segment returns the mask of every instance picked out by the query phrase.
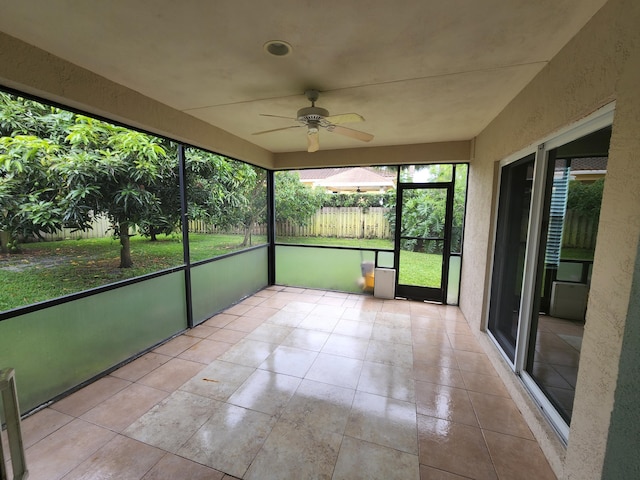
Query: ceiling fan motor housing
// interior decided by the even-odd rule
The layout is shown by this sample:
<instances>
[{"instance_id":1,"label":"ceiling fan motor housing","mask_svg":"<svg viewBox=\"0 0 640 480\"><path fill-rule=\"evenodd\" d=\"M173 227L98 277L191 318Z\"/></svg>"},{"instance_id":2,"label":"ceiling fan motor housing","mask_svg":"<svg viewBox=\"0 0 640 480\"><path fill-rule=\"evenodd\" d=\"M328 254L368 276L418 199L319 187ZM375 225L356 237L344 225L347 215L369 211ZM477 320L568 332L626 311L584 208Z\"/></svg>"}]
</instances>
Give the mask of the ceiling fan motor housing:
<instances>
[{"instance_id":1,"label":"ceiling fan motor housing","mask_svg":"<svg viewBox=\"0 0 640 480\"><path fill-rule=\"evenodd\" d=\"M328 110L318 107L312 106L310 107L301 108L297 113L297 120L303 124L307 124L310 122L321 122L324 118L329 116Z\"/></svg>"}]
</instances>

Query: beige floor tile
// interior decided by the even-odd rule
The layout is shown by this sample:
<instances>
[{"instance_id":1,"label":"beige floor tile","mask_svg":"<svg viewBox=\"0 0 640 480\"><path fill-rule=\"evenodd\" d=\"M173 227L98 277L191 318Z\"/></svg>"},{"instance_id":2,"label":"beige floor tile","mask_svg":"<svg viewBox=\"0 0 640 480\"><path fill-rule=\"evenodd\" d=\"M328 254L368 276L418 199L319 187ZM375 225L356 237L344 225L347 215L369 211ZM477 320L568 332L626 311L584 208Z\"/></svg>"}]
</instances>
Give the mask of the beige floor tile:
<instances>
[{"instance_id":1,"label":"beige floor tile","mask_svg":"<svg viewBox=\"0 0 640 480\"><path fill-rule=\"evenodd\" d=\"M207 339L233 344L235 344L242 339L246 337L247 333L241 331L224 328L220 328Z\"/></svg>"},{"instance_id":2,"label":"beige floor tile","mask_svg":"<svg viewBox=\"0 0 640 480\"><path fill-rule=\"evenodd\" d=\"M489 431L484 432L487 445L494 462L496 471L500 479L516 478L520 480L555 480L556 478L537 442Z\"/></svg>"},{"instance_id":3,"label":"beige floor tile","mask_svg":"<svg viewBox=\"0 0 640 480\"><path fill-rule=\"evenodd\" d=\"M411 313L411 303L413 302L408 301L388 300L384 300L382 306L381 311L386 312L394 313L407 314L407 315Z\"/></svg>"},{"instance_id":4,"label":"beige floor tile","mask_svg":"<svg viewBox=\"0 0 640 480\"><path fill-rule=\"evenodd\" d=\"M202 370L188 381L181 386L180 390L222 401L226 401L237 389L255 370L255 368L216 360Z\"/></svg>"},{"instance_id":5,"label":"beige floor tile","mask_svg":"<svg viewBox=\"0 0 640 480\"><path fill-rule=\"evenodd\" d=\"M460 370L439 366L433 366L421 363L415 363L413 370L415 379L421 381L458 388L465 388L464 381Z\"/></svg>"},{"instance_id":6,"label":"beige floor tile","mask_svg":"<svg viewBox=\"0 0 640 480\"><path fill-rule=\"evenodd\" d=\"M133 384L114 395L107 400L85 413L81 418L92 423L105 427L117 432L121 431L144 414L168 395L166 391L160 390L142 385L137 384Z\"/></svg>"},{"instance_id":7,"label":"beige floor tile","mask_svg":"<svg viewBox=\"0 0 640 480\"><path fill-rule=\"evenodd\" d=\"M463 351L459 350L454 350L454 354L460 369L463 370L489 375L497 376L497 373L485 354L481 353Z\"/></svg>"},{"instance_id":8,"label":"beige floor tile","mask_svg":"<svg viewBox=\"0 0 640 480\"><path fill-rule=\"evenodd\" d=\"M410 330L411 326L411 317L409 314L399 313L394 313L385 311L381 311L376 314L375 324L385 326L399 328L403 329Z\"/></svg>"},{"instance_id":9,"label":"beige floor tile","mask_svg":"<svg viewBox=\"0 0 640 480\"><path fill-rule=\"evenodd\" d=\"M323 353L336 355L363 360L366 355L369 343L369 340L360 338L332 333L325 343L321 351Z\"/></svg>"},{"instance_id":10,"label":"beige floor tile","mask_svg":"<svg viewBox=\"0 0 640 480\"><path fill-rule=\"evenodd\" d=\"M338 322L339 317L335 316L325 315L310 313L299 323L298 328L306 329L316 331L331 333L334 329Z\"/></svg>"},{"instance_id":11,"label":"beige floor tile","mask_svg":"<svg viewBox=\"0 0 640 480\"><path fill-rule=\"evenodd\" d=\"M251 367L257 367L279 346L275 344L252 340L246 338L241 340L217 359L227 362L234 363Z\"/></svg>"},{"instance_id":12,"label":"beige floor tile","mask_svg":"<svg viewBox=\"0 0 640 480\"><path fill-rule=\"evenodd\" d=\"M273 429L251 465L244 478L248 480L303 479L331 479L343 436L328 431L302 427L286 422L278 422Z\"/></svg>"},{"instance_id":13,"label":"beige floor tile","mask_svg":"<svg viewBox=\"0 0 640 480\"><path fill-rule=\"evenodd\" d=\"M372 332L371 339L374 340L411 345L413 344L412 340L412 336L410 328L403 328L380 324L379 324L377 320L373 327Z\"/></svg>"},{"instance_id":14,"label":"beige floor tile","mask_svg":"<svg viewBox=\"0 0 640 480\"><path fill-rule=\"evenodd\" d=\"M308 314L307 312L295 311L287 311L281 310L272 316L267 320L266 319L266 324L270 324L293 328L298 327L300 323L304 320ZM303 304L306 305L312 305L310 304Z\"/></svg>"},{"instance_id":15,"label":"beige floor tile","mask_svg":"<svg viewBox=\"0 0 640 480\"><path fill-rule=\"evenodd\" d=\"M293 330L293 327L289 327L270 323L263 323L246 336L246 339L260 341L268 343L280 344Z\"/></svg>"},{"instance_id":16,"label":"beige floor tile","mask_svg":"<svg viewBox=\"0 0 640 480\"><path fill-rule=\"evenodd\" d=\"M533 436L512 399L493 395L475 392L468 392L472 404L481 427L495 432L503 433L527 439L534 440Z\"/></svg>"},{"instance_id":17,"label":"beige floor tile","mask_svg":"<svg viewBox=\"0 0 640 480\"><path fill-rule=\"evenodd\" d=\"M179 358L199 363L208 364L217 358L229 349L232 345L228 343L209 339L204 339L183 352L179 356Z\"/></svg>"},{"instance_id":18,"label":"beige floor tile","mask_svg":"<svg viewBox=\"0 0 640 480\"><path fill-rule=\"evenodd\" d=\"M140 379L137 383L169 392L175 391L183 384L205 367L202 363L187 360L179 358L174 358L169 361Z\"/></svg>"},{"instance_id":19,"label":"beige floor tile","mask_svg":"<svg viewBox=\"0 0 640 480\"><path fill-rule=\"evenodd\" d=\"M185 335L194 337L199 338L207 338L218 329L218 327L214 327L207 325L203 323L197 326L186 331Z\"/></svg>"},{"instance_id":20,"label":"beige floor tile","mask_svg":"<svg viewBox=\"0 0 640 480\"><path fill-rule=\"evenodd\" d=\"M106 376L74 393L53 404L51 408L60 412L76 417L80 416L123 389L131 385L131 382L110 376Z\"/></svg>"},{"instance_id":21,"label":"beige floor tile","mask_svg":"<svg viewBox=\"0 0 640 480\"><path fill-rule=\"evenodd\" d=\"M226 402L266 414L279 416L286 406L301 382L301 378L271 372L263 370L256 370L236 391Z\"/></svg>"},{"instance_id":22,"label":"beige floor tile","mask_svg":"<svg viewBox=\"0 0 640 480\"><path fill-rule=\"evenodd\" d=\"M240 316L226 313L222 313L214 316L204 322L204 325L217 328L224 328L230 323L238 319Z\"/></svg>"},{"instance_id":23,"label":"beige floor tile","mask_svg":"<svg viewBox=\"0 0 640 480\"><path fill-rule=\"evenodd\" d=\"M222 480L224 476L223 473L173 454L168 453L141 479L144 480L214 480Z\"/></svg>"},{"instance_id":24,"label":"beige floor tile","mask_svg":"<svg viewBox=\"0 0 640 480\"><path fill-rule=\"evenodd\" d=\"M229 314L235 315L239 315L239 316L243 315L248 311L255 307L252 307L254 306L243 304L237 304L225 310L224 313Z\"/></svg>"},{"instance_id":25,"label":"beige floor tile","mask_svg":"<svg viewBox=\"0 0 640 480\"><path fill-rule=\"evenodd\" d=\"M446 330L442 329L424 329L414 328L411 330L412 334L412 343L416 348L428 351L435 349L433 348L444 349L451 349L451 345Z\"/></svg>"},{"instance_id":26,"label":"beige floor tile","mask_svg":"<svg viewBox=\"0 0 640 480\"><path fill-rule=\"evenodd\" d=\"M200 341L199 338L181 335L156 348L153 352L157 353L170 356L176 356Z\"/></svg>"},{"instance_id":27,"label":"beige floor tile","mask_svg":"<svg viewBox=\"0 0 640 480\"><path fill-rule=\"evenodd\" d=\"M303 378L306 374L318 355L317 352L298 348L280 345L270 355L258 368L262 370Z\"/></svg>"},{"instance_id":28,"label":"beige floor tile","mask_svg":"<svg viewBox=\"0 0 640 480\"><path fill-rule=\"evenodd\" d=\"M367 323L354 320L340 319L336 325L333 331L334 334L344 335L369 340L373 329L373 323Z\"/></svg>"},{"instance_id":29,"label":"beige floor tile","mask_svg":"<svg viewBox=\"0 0 640 480\"><path fill-rule=\"evenodd\" d=\"M426 303L418 302L412 302L410 306L411 315L439 318L441 317L440 312L442 311L442 307L438 305Z\"/></svg>"},{"instance_id":30,"label":"beige floor tile","mask_svg":"<svg viewBox=\"0 0 640 480\"><path fill-rule=\"evenodd\" d=\"M321 350L329 336L329 332L322 332L300 328L295 328L282 342L282 346L289 346L318 352Z\"/></svg>"},{"instance_id":31,"label":"beige floor tile","mask_svg":"<svg viewBox=\"0 0 640 480\"><path fill-rule=\"evenodd\" d=\"M332 480L419 480L419 467L417 455L409 454L405 452L345 436L343 440Z\"/></svg>"},{"instance_id":32,"label":"beige floor tile","mask_svg":"<svg viewBox=\"0 0 640 480\"><path fill-rule=\"evenodd\" d=\"M166 454L161 450L129 438L118 435L63 478L67 480L138 480L147 472Z\"/></svg>"},{"instance_id":33,"label":"beige floor tile","mask_svg":"<svg viewBox=\"0 0 640 480\"><path fill-rule=\"evenodd\" d=\"M58 430L65 425L73 421L74 417L64 414L50 408L46 408L28 417L21 422L21 429L24 448L28 448L52 433ZM5 453L5 459L9 458L8 444L2 449ZM6 430L3 433L3 438L5 438Z\"/></svg>"},{"instance_id":34,"label":"beige floor tile","mask_svg":"<svg viewBox=\"0 0 640 480\"><path fill-rule=\"evenodd\" d=\"M320 353L309 370L305 378L316 381L353 389L357 386L363 363L361 360Z\"/></svg>"},{"instance_id":35,"label":"beige floor tile","mask_svg":"<svg viewBox=\"0 0 640 480\"><path fill-rule=\"evenodd\" d=\"M450 421L478 427L479 425L473 408L466 390L418 381L416 384L416 403L417 413Z\"/></svg>"},{"instance_id":36,"label":"beige floor tile","mask_svg":"<svg viewBox=\"0 0 640 480\"><path fill-rule=\"evenodd\" d=\"M309 380L303 380L281 415L281 420L289 422L299 426L306 426L311 429L318 430L325 430L336 433L343 434L346 426L355 394L354 390Z\"/></svg>"},{"instance_id":37,"label":"beige floor tile","mask_svg":"<svg viewBox=\"0 0 640 480\"><path fill-rule=\"evenodd\" d=\"M462 375L466 389L471 391L496 395L510 398L510 394L499 377L460 370Z\"/></svg>"},{"instance_id":38,"label":"beige floor tile","mask_svg":"<svg viewBox=\"0 0 640 480\"><path fill-rule=\"evenodd\" d=\"M420 480L467 480L469 477L463 477L452 473L437 469L424 465L420 465Z\"/></svg>"},{"instance_id":39,"label":"beige floor tile","mask_svg":"<svg viewBox=\"0 0 640 480\"><path fill-rule=\"evenodd\" d=\"M462 335L473 336L470 328L467 322L463 320L459 321L448 321L444 324L446 329L449 334Z\"/></svg>"},{"instance_id":40,"label":"beige floor tile","mask_svg":"<svg viewBox=\"0 0 640 480\"><path fill-rule=\"evenodd\" d=\"M179 451L178 455L237 477L243 477L246 471L260 449L275 424L275 418L269 415L228 404L224 404L220 409L216 410L213 415Z\"/></svg>"},{"instance_id":41,"label":"beige floor tile","mask_svg":"<svg viewBox=\"0 0 640 480\"><path fill-rule=\"evenodd\" d=\"M298 301L293 301L284 306L281 310L281 313L302 313L307 314L311 312L314 308L317 300L312 301L314 302Z\"/></svg>"},{"instance_id":42,"label":"beige floor tile","mask_svg":"<svg viewBox=\"0 0 640 480\"><path fill-rule=\"evenodd\" d=\"M421 315L411 314L411 327L414 329L423 329L428 331L433 330L445 330L444 322L441 318L438 313L433 314L435 315L429 316L425 315Z\"/></svg>"},{"instance_id":43,"label":"beige floor tile","mask_svg":"<svg viewBox=\"0 0 640 480\"><path fill-rule=\"evenodd\" d=\"M370 362L364 362L357 388L357 390L408 402L415 403L415 388L412 369Z\"/></svg>"},{"instance_id":44,"label":"beige floor tile","mask_svg":"<svg viewBox=\"0 0 640 480\"><path fill-rule=\"evenodd\" d=\"M243 316L251 318L259 319L264 321L268 319L279 311L279 309L271 307L261 305L260 306L256 306L245 312Z\"/></svg>"},{"instance_id":45,"label":"beige floor tile","mask_svg":"<svg viewBox=\"0 0 640 480\"><path fill-rule=\"evenodd\" d=\"M371 394L357 391L354 400L352 408L344 434L369 442L403 451L414 455L418 454L415 405L411 403Z\"/></svg>"},{"instance_id":46,"label":"beige floor tile","mask_svg":"<svg viewBox=\"0 0 640 480\"><path fill-rule=\"evenodd\" d=\"M372 362L381 363L389 365L407 368L411 368L413 365L413 350L411 345L375 340L370 340L365 360Z\"/></svg>"},{"instance_id":47,"label":"beige floor tile","mask_svg":"<svg viewBox=\"0 0 640 480\"><path fill-rule=\"evenodd\" d=\"M265 299L265 298L257 296L254 296L256 295L246 298L239 304L246 305L256 306L259 305L266 300Z\"/></svg>"},{"instance_id":48,"label":"beige floor tile","mask_svg":"<svg viewBox=\"0 0 640 480\"><path fill-rule=\"evenodd\" d=\"M494 480L498 478L494 470L481 430L475 427L451 422L433 417L418 415L419 459L422 464L466 477L482 480Z\"/></svg>"},{"instance_id":49,"label":"beige floor tile","mask_svg":"<svg viewBox=\"0 0 640 480\"><path fill-rule=\"evenodd\" d=\"M253 331L263 323L263 320L257 318L253 318L241 316L226 325L225 328L233 330L237 330L242 332L249 333Z\"/></svg>"},{"instance_id":50,"label":"beige floor tile","mask_svg":"<svg viewBox=\"0 0 640 480\"><path fill-rule=\"evenodd\" d=\"M111 375L111 376L135 382L171 359L173 357L152 352L149 352L115 371Z\"/></svg>"},{"instance_id":51,"label":"beige floor tile","mask_svg":"<svg viewBox=\"0 0 640 480\"><path fill-rule=\"evenodd\" d=\"M435 348L431 347L426 348L421 346L414 346L413 350L414 362L430 366L440 366L455 369L460 369L453 350L448 347L444 347L440 346Z\"/></svg>"},{"instance_id":52,"label":"beige floor tile","mask_svg":"<svg viewBox=\"0 0 640 480\"><path fill-rule=\"evenodd\" d=\"M459 334L449 333L448 335L450 343L453 349L479 353L484 353L483 348L479 344L473 335Z\"/></svg>"},{"instance_id":53,"label":"beige floor tile","mask_svg":"<svg viewBox=\"0 0 640 480\"><path fill-rule=\"evenodd\" d=\"M318 305L322 305L342 307L346 301L346 297L341 298L337 297L323 296L318 299L317 304Z\"/></svg>"},{"instance_id":54,"label":"beige floor tile","mask_svg":"<svg viewBox=\"0 0 640 480\"><path fill-rule=\"evenodd\" d=\"M344 314L345 308L340 306L330 305L321 305L317 304L310 313L312 315L328 318L334 318L338 319Z\"/></svg>"},{"instance_id":55,"label":"beige floor tile","mask_svg":"<svg viewBox=\"0 0 640 480\"><path fill-rule=\"evenodd\" d=\"M176 453L179 449L213 414L216 409L220 408L222 403L213 399L181 391L176 391L133 423L121 433L129 437L172 453Z\"/></svg>"},{"instance_id":56,"label":"beige floor tile","mask_svg":"<svg viewBox=\"0 0 640 480\"><path fill-rule=\"evenodd\" d=\"M350 308L345 308L345 310L341 316L341 320L350 320L373 324L375 321L377 313L377 310L368 310L360 308L354 307L348 307Z\"/></svg>"},{"instance_id":57,"label":"beige floor tile","mask_svg":"<svg viewBox=\"0 0 640 480\"><path fill-rule=\"evenodd\" d=\"M26 458L29 471L29 480L57 480L84 461L116 435L115 433L109 430L79 419L75 419L26 450Z\"/></svg>"}]
</instances>

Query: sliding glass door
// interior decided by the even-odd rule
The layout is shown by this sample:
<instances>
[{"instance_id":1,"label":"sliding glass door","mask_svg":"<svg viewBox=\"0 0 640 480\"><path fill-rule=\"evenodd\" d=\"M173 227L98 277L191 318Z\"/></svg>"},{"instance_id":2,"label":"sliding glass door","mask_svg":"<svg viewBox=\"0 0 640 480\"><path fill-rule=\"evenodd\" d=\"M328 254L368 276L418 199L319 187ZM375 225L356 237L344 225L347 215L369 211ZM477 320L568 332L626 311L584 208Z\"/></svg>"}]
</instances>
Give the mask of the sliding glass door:
<instances>
[{"instance_id":1,"label":"sliding glass door","mask_svg":"<svg viewBox=\"0 0 640 480\"><path fill-rule=\"evenodd\" d=\"M611 106L586 119L575 127L501 162L499 195L497 203L492 272L487 317L487 331L501 352L563 438L568 438L579 366L582 334L587 316L587 304L595 247L600 200L605 176L613 111Z\"/></svg>"},{"instance_id":2,"label":"sliding glass door","mask_svg":"<svg viewBox=\"0 0 640 480\"><path fill-rule=\"evenodd\" d=\"M521 300L528 229L531 204L535 155L530 155L502 168L497 227L494 258L488 329L511 362L515 362L515 356Z\"/></svg>"}]
</instances>

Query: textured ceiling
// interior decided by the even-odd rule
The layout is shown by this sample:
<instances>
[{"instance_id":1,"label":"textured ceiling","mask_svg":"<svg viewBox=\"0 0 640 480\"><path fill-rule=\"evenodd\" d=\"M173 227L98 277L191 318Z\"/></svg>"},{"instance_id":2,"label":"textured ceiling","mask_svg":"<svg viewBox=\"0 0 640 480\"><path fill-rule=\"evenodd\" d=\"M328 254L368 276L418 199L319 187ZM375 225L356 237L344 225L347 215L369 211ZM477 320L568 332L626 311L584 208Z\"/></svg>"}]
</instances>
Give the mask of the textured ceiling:
<instances>
[{"instance_id":1,"label":"textured ceiling","mask_svg":"<svg viewBox=\"0 0 640 480\"><path fill-rule=\"evenodd\" d=\"M263 113L294 117L298 109L309 105L303 91L312 88L322 91L317 105L329 110L331 114L358 112L366 122L346 125L375 135L370 144L321 130L321 149L410 144L473 139L581 28L606 0L397 0L327 0L323 1L293 0L108 0L0 0L0 30L6 33L274 152L305 151L305 131L301 128L256 136L253 132L295 125L284 119L259 116ZM276 39L292 44L292 54L273 58L262 49L265 42Z\"/></svg>"}]
</instances>

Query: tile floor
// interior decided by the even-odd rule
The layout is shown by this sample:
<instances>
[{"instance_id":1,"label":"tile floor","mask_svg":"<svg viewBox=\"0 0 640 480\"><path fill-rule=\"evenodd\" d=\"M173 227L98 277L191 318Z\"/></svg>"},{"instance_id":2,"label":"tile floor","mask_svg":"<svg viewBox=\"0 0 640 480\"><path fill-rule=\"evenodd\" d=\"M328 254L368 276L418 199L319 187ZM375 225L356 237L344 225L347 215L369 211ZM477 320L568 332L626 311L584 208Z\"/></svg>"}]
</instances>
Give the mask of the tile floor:
<instances>
[{"instance_id":1,"label":"tile floor","mask_svg":"<svg viewBox=\"0 0 640 480\"><path fill-rule=\"evenodd\" d=\"M175 480L284 479L531 479L542 480L555 478L536 441L458 309L453 307L295 288L269 287L96 382L24 420L23 427L30 480L113 479Z\"/></svg>"}]
</instances>

